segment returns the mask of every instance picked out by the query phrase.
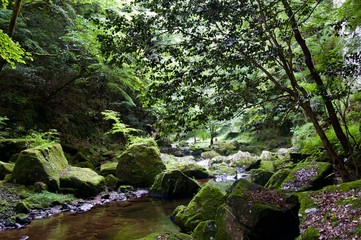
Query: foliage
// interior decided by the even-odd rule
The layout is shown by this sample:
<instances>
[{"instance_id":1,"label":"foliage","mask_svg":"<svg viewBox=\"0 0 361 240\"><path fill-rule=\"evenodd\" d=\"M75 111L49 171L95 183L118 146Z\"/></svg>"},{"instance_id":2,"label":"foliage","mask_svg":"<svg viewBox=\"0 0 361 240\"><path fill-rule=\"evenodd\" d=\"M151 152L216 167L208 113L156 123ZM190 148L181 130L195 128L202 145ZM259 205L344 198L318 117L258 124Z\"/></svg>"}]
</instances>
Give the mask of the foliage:
<instances>
[{"instance_id":1,"label":"foliage","mask_svg":"<svg viewBox=\"0 0 361 240\"><path fill-rule=\"evenodd\" d=\"M122 133L127 136L130 133L139 131L138 129L132 128L121 122L120 118L119 120L120 115L119 113L111 110L106 110L101 112L104 117L104 120L109 121L109 120L113 121L112 128L111 130L107 132L107 134L111 134Z\"/></svg>"},{"instance_id":2,"label":"foliage","mask_svg":"<svg viewBox=\"0 0 361 240\"><path fill-rule=\"evenodd\" d=\"M1 0L0 2L4 9L5 8L6 8L9 3L9 1L7 0Z\"/></svg>"},{"instance_id":3,"label":"foliage","mask_svg":"<svg viewBox=\"0 0 361 240\"><path fill-rule=\"evenodd\" d=\"M149 146L158 147L158 146L154 138L152 137L143 137L131 136L129 137L130 143L128 144L144 144Z\"/></svg>"},{"instance_id":4,"label":"foliage","mask_svg":"<svg viewBox=\"0 0 361 240\"><path fill-rule=\"evenodd\" d=\"M49 146L59 142L59 134L56 129L50 129L49 131L45 132L38 131L32 130L30 132L26 137L25 135L24 139L28 142L28 146L31 148L35 148L40 147Z\"/></svg>"},{"instance_id":5,"label":"foliage","mask_svg":"<svg viewBox=\"0 0 361 240\"><path fill-rule=\"evenodd\" d=\"M29 54L25 52L23 48L18 44L20 43L13 42L13 40L5 33L0 29L0 57L9 63L10 63L11 67L15 68L15 63L17 62L21 63L25 63L25 62L24 58L29 56Z\"/></svg>"},{"instance_id":6,"label":"foliage","mask_svg":"<svg viewBox=\"0 0 361 240\"><path fill-rule=\"evenodd\" d=\"M7 133L5 129L3 128L6 126L6 122L4 121L10 120L5 116L0 116L0 138L5 137L3 136L8 134Z\"/></svg>"},{"instance_id":7,"label":"foliage","mask_svg":"<svg viewBox=\"0 0 361 240\"><path fill-rule=\"evenodd\" d=\"M306 124L302 125L293 128L293 145L300 148L302 152L306 153L315 154L319 154L322 150L322 144L321 140L314 130L311 122ZM357 137L352 141L355 141L353 146L357 147L357 146L361 140L361 136L359 133L360 123L352 123L348 128L351 135ZM336 148L340 151L341 147L338 142L337 137L335 133L331 128L326 131L327 136Z\"/></svg>"}]
</instances>

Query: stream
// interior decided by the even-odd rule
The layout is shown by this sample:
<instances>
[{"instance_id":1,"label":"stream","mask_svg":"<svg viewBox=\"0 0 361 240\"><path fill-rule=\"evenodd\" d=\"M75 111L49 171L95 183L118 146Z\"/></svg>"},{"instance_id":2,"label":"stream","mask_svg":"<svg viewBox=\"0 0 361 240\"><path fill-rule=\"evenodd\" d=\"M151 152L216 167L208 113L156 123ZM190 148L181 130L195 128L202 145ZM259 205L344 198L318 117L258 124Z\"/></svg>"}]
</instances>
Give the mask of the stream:
<instances>
[{"instance_id":1,"label":"stream","mask_svg":"<svg viewBox=\"0 0 361 240\"><path fill-rule=\"evenodd\" d=\"M145 237L150 234L156 232L178 232L179 230L171 221L169 217L173 211L178 205L187 204L191 200L162 201L153 199L148 201L132 202L113 202L100 206L95 207L87 212L74 214L66 213L62 213L49 218L35 220L25 228L0 232L0 239L3 240L63 240L78 240L82 239L91 240L133 240Z\"/></svg>"}]
</instances>

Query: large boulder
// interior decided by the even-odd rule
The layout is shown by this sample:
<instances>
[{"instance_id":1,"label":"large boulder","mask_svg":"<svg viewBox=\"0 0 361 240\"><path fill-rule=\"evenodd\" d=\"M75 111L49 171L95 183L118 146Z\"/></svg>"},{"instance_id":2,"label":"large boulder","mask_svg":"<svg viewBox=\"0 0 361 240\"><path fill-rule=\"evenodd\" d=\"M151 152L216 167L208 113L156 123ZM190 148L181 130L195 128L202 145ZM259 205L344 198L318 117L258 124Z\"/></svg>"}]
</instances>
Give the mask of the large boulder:
<instances>
[{"instance_id":1,"label":"large boulder","mask_svg":"<svg viewBox=\"0 0 361 240\"><path fill-rule=\"evenodd\" d=\"M157 176L150 190L150 195L154 197L167 198L167 199L182 198L193 197L199 190L201 188L197 182L187 176L179 170L175 170L171 171L165 171L158 175Z\"/></svg>"},{"instance_id":2,"label":"large boulder","mask_svg":"<svg viewBox=\"0 0 361 240\"><path fill-rule=\"evenodd\" d=\"M191 178L200 179L205 179L210 177L210 175L206 169L204 167L194 163L188 163L190 164L186 164L179 166L179 170L183 172L186 175Z\"/></svg>"},{"instance_id":3,"label":"large boulder","mask_svg":"<svg viewBox=\"0 0 361 240\"><path fill-rule=\"evenodd\" d=\"M296 167L292 169L290 173L282 183L280 187L284 190L291 191L298 191L315 190L320 189L330 183L327 177L333 172L331 163L321 162L302 162L304 163L299 163Z\"/></svg>"},{"instance_id":4,"label":"large boulder","mask_svg":"<svg viewBox=\"0 0 361 240\"><path fill-rule=\"evenodd\" d=\"M0 180L4 179L7 174L11 174L14 168L14 164L12 163L7 163L0 161Z\"/></svg>"},{"instance_id":5,"label":"large boulder","mask_svg":"<svg viewBox=\"0 0 361 240\"><path fill-rule=\"evenodd\" d=\"M68 167L63 170L61 174L60 181L60 187L63 189L73 189L76 195L80 197L90 197L94 196L104 189L104 177L99 175L91 169L87 168L74 167Z\"/></svg>"},{"instance_id":6,"label":"large boulder","mask_svg":"<svg viewBox=\"0 0 361 240\"><path fill-rule=\"evenodd\" d=\"M135 187L150 187L153 183L156 176L166 169L166 167L162 161L159 150L155 146L151 146L144 144L132 144L127 148L125 152L120 155L118 159L118 164L116 170L116 176L122 184L127 184L131 185Z\"/></svg>"},{"instance_id":7,"label":"large boulder","mask_svg":"<svg viewBox=\"0 0 361 240\"><path fill-rule=\"evenodd\" d=\"M226 197L227 207L228 211L220 211L218 214L217 219L223 219L230 218L231 223L220 222L226 225L232 224L233 228L239 228L240 230L239 234L243 234L245 238L236 238L231 231L226 233L232 235L229 239L251 239L255 240L270 239L286 240L293 239L299 235L299 221L298 216L299 204L296 197L288 197L278 191L266 189L256 184L251 183L244 179L240 179L232 185ZM226 231L220 226L222 225L218 221L219 231Z\"/></svg>"},{"instance_id":8,"label":"large boulder","mask_svg":"<svg viewBox=\"0 0 361 240\"><path fill-rule=\"evenodd\" d=\"M286 169L281 169L274 173L268 181L265 187L271 189L276 189L280 188L281 185L283 181L284 181L291 171L290 169L284 168Z\"/></svg>"},{"instance_id":9,"label":"large boulder","mask_svg":"<svg viewBox=\"0 0 361 240\"><path fill-rule=\"evenodd\" d=\"M217 208L224 203L224 195L218 187L214 183L210 182L205 185L191 201L187 206L181 205L176 208L172 214L172 220L185 232L190 232L194 230L200 222L210 220L214 220L217 212Z\"/></svg>"},{"instance_id":10,"label":"large boulder","mask_svg":"<svg viewBox=\"0 0 361 240\"><path fill-rule=\"evenodd\" d=\"M13 170L12 177L12 181L18 184L27 185L32 185L36 182L43 182L48 185L50 191L55 191L59 189L59 182L60 174L63 169L68 166L68 162L63 153L62 148L60 144L54 144L49 146L43 147L34 148L25 150L20 153Z\"/></svg>"},{"instance_id":11,"label":"large boulder","mask_svg":"<svg viewBox=\"0 0 361 240\"><path fill-rule=\"evenodd\" d=\"M265 186L274 173L272 172L261 169L253 169L248 173L250 174L250 178L252 182L262 186Z\"/></svg>"}]
</instances>

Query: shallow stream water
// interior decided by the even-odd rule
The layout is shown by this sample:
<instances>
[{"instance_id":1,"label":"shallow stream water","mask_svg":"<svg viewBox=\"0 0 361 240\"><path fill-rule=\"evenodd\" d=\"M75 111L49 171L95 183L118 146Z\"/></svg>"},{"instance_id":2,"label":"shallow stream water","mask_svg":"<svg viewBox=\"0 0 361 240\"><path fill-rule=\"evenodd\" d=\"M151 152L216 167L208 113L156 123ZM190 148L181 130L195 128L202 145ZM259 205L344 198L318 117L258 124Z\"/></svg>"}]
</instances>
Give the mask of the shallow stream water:
<instances>
[{"instance_id":1,"label":"shallow stream water","mask_svg":"<svg viewBox=\"0 0 361 240\"><path fill-rule=\"evenodd\" d=\"M30 225L23 229L9 230L0 232L0 240L27 240L88 240L133 240L141 238L155 232L177 232L180 230L171 222L169 217L177 205L186 204L190 201L188 200L166 201L152 200L139 202L114 202L101 206L97 206L87 212L74 214L64 213L49 218L33 221Z\"/></svg>"}]
</instances>

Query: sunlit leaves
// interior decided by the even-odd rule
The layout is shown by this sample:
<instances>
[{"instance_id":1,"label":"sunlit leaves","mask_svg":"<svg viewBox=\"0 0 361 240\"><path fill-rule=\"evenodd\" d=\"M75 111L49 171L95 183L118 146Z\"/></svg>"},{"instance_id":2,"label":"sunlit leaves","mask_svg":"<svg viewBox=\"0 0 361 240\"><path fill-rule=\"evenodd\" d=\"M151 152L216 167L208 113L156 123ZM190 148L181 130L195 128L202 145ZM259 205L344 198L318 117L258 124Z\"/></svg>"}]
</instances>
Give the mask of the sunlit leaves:
<instances>
[{"instance_id":1,"label":"sunlit leaves","mask_svg":"<svg viewBox=\"0 0 361 240\"><path fill-rule=\"evenodd\" d=\"M0 57L6 61L6 62L10 63L11 67L15 67L16 62L23 63L25 63L24 58L28 55L21 47L18 43L13 42L11 38L0 29Z\"/></svg>"}]
</instances>

